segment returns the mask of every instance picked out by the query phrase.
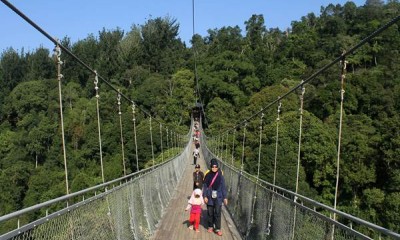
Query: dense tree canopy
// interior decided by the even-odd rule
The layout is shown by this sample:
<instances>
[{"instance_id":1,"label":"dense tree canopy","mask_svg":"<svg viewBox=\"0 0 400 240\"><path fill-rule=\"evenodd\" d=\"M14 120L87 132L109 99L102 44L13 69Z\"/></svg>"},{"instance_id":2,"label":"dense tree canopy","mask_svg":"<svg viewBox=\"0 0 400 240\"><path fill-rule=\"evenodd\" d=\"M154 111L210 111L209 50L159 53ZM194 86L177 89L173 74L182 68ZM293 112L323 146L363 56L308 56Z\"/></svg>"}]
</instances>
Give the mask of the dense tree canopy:
<instances>
[{"instance_id":1,"label":"dense tree canopy","mask_svg":"<svg viewBox=\"0 0 400 240\"><path fill-rule=\"evenodd\" d=\"M129 174L152 164L151 139L148 132L152 129L155 159L160 159L161 150L171 150L175 141L172 128L185 135L190 122L191 109L197 101L204 105L206 120L204 124L208 135L216 135L251 116L285 93L395 16L400 10L399 1L367 0L364 6L357 7L354 3L323 6L319 15L311 13L292 23L290 29L268 29L268 20L262 15L250 15L243 30L238 26L228 26L209 30L206 36L194 35L189 48L178 38L179 23L171 17L150 19L142 25L134 24L129 32L101 29L97 36L90 34L84 39L72 44L67 37L61 41L73 53L107 79L111 85L136 103L136 111L132 114L132 103L123 100L121 105L117 105L117 93L103 82L98 85L105 181L122 176L124 164ZM400 47L399 26L395 24L348 57L346 79L339 198L339 209L399 232L400 200ZM41 48L27 53L9 48L0 53L0 215L5 214L65 194L65 185L56 66L49 50ZM334 65L305 86L299 192L329 205L333 204L335 185L340 96L340 66ZM74 192L102 182L100 161L94 76L80 65L70 56L63 54L62 87L66 145L68 160L70 191ZM261 155L261 178L272 183L274 158L278 161L276 184L293 191L296 171L299 131L299 91L295 91L282 101L280 112L280 137L276 142L277 105L273 105L265 110ZM255 175L259 143L258 128L259 118L249 121L245 152L245 169ZM243 127L238 125L233 143L241 144ZM236 147L234 164L239 165L243 149ZM126 149L124 163L121 149L122 140ZM152 127L145 113L151 114L154 119ZM275 157L275 149L277 141L280 152ZM120 126L125 134L121 139ZM137 141L138 155L135 151Z\"/></svg>"}]
</instances>

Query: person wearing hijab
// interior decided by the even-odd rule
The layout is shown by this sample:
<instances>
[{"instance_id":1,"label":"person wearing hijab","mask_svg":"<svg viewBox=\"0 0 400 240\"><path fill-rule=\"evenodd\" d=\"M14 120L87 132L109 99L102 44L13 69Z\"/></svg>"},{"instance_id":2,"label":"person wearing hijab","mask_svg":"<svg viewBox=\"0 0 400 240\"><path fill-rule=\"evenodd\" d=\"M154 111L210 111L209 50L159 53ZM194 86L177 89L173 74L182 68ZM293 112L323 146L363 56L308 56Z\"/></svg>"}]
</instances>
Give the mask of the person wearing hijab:
<instances>
[{"instance_id":1,"label":"person wearing hijab","mask_svg":"<svg viewBox=\"0 0 400 240\"><path fill-rule=\"evenodd\" d=\"M207 205L208 217L208 232L215 232L218 236L222 236L221 225L221 214L222 204L228 205L227 194L227 189L226 189L224 177L219 167L218 161L215 159L211 159L210 164L211 170L205 176L203 184L203 193L204 201Z\"/></svg>"},{"instance_id":2,"label":"person wearing hijab","mask_svg":"<svg viewBox=\"0 0 400 240\"><path fill-rule=\"evenodd\" d=\"M199 229L200 219L202 210L201 206L204 204L204 200L202 194L202 190L198 188L196 188L192 193L192 194L188 202L188 204L185 210L186 211L191 210L190 213L189 224L189 229L192 230L194 229L196 232L200 232Z\"/></svg>"}]
</instances>

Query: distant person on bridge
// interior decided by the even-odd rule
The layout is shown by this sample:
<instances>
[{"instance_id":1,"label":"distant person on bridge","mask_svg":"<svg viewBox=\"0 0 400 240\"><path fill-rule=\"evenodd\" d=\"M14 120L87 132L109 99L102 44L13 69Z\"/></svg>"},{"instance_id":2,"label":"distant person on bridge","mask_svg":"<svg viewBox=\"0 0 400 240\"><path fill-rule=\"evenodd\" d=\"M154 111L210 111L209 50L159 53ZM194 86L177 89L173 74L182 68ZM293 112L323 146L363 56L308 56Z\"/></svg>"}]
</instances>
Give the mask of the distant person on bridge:
<instances>
[{"instance_id":1,"label":"distant person on bridge","mask_svg":"<svg viewBox=\"0 0 400 240\"><path fill-rule=\"evenodd\" d=\"M198 189L202 189L203 186L204 174L200 169L200 165L198 164L196 164L195 167L195 171L193 173L193 189L200 188Z\"/></svg>"},{"instance_id":2,"label":"distant person on bridge","mask_svg":"<svg viewBox=\"0 0 400 240\"><path fill-rule=\"evenodd\" d=\"M194 131L193 136L193 140L194 142L199 141L200 137L200 132L198 129Z\"/></svg>"},{"instance_id":3,"label":"distant person on bridge","mask_svg":"<svg viewBox=\"0 0 400 240\"><path fill-rule=\"evenodd\" d=\"M199 140L197 140L193 143L195 144L195 148L198 149L200 148L200 144Z\"/></svg>"},{"instance_id":4,"label":"distant person on bridge","mask_svg":"<svg viewBox=\"0 0 400 240\"><path fill-rule=\"evenodd\" d=\"M203 194L204 200L207 205L208 215L208 232L215 232L218 236L222 236L221 227L221 211L223 202L226 206L228 204L227 195L227 189L226 189L224 177L219 167L218 161L215 159L211 159L210 164L211 170L206 175L204 181Z\"/></svg>"},{"instance_id":5,"label":"distant person on bridge","mask_svg":"<svg viewBox=\"0 0 400 240\"><path fill-rule=\"evenodd\" d=\"M194 131L198 130L199 128L199 123L196 121L194 124Z\"/></svg>"},{"instance_id":6,"label":"distant person on bridge","mask_svg":"<svg viewBox=\"0 0 400 240\"><path fill-rule=\"evenodd\" d=\"M195 135L193 135L193 140L195 143L199 141L199 138Z\"/></svg>"},{"instance_id":7,"label":"distant person on bridge","mask_svg":"<svg viewBox=\"0 0 400 240\"><path fill-rule=\"evenodd\" d=\"M193 151L193 165L196 165L197 163L197 159L200 158L200 152L198 148L195 148Z\"/></svg>"},{"instance_id":8,"label":"distant person on bridge","mask_svg":"<svg viewBox=\"0 0 400 240\"><path fill-rule=\"evenodd\" d=\"M202 210L201 206L204 204L204 200L202 194L202 190L198 188L196 188L192 193L192 194L188 202L188 204L185 210L186 211L190 210L191 208L189 222L190 226L188 228L192 230L194 229L196 232L200 232L199 229L200 219Z\"/></svg>"},{"instance_id":9,"label":"distant person on bridge","mask_svg":"<svg viewBox=\"0 0 400 240\"><path fill-rule=\"evenodd\" d=\"M195 135L199 140L200 136L200 131L198 130L195 131Z\"/></svg>"}]
</instances>

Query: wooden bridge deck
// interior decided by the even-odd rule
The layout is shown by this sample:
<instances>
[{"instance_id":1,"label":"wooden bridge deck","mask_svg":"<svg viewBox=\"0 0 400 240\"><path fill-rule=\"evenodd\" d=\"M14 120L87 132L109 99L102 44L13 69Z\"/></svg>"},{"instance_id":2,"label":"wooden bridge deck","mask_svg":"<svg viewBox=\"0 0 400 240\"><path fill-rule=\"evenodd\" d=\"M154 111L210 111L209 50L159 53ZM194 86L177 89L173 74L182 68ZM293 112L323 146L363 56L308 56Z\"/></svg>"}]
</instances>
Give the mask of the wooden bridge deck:
<instances>
[{"instance_id":1,"label":"wooden bridge deck","mask_svg":"<svg viewBox=\"0 0 400 240\"><path fill-rule=\"evenodd\" d=\"M234 224L229 214L226 210L224 206L222 207L221 230L223 235L219 236L214 233L207 233L207 209L204 204L200 224L200 232L196 232L188 229L189 224L188 222L190 211L185 211L188 199L192 192L193 185L192 174L194 170L193 160L191 157L182 169L184 173L181 180L178 184L174 197L172 197L171 202L167 208L163 216L159 226L152 239L157 240L166 240L171 239L176 240L199 239L207 240L220 239L226 240L241 239L241 237ZM200 158L197 163L201 165L201 169L204 173L207 169L204 159Z\"/></svg>"}]
</instances>

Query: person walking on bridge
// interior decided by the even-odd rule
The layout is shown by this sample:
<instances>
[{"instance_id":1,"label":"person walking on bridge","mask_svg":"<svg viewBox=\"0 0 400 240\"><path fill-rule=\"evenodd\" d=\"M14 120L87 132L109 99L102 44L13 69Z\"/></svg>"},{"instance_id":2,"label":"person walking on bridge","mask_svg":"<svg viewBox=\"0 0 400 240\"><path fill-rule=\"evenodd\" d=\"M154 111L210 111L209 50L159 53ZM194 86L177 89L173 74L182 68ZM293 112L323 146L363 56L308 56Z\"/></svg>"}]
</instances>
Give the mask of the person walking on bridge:
<instances>
[{"instance_id":1,"label":"person walking on bridge","mask_svg":"<svg viewBox=\"0 0 400 240\"><path fill-rule=\"evenodd\" d=\"M201 165L197 164L195 166L195 171L193 173L193 190L197 188L202 189L203 187L204 173L200 170L200 166Z\"/></svg>"},{"instance_id":2,"label":"person walking on bridge","mask_svg":"<svg viewBox=\"0 0 400 240\"><path fill-rule=\"evenodd\" d=\"M224 177L219 167L218 161L215 159L211 159L210 163L211 171L206 174L203 185L203 193L204 201L207 205L208 217L208 232L215 232L218 236L222 236L221 225L221 211L223 202L226 206L228 204L227 195L227 189L226 189Z\"/></svg>"},{"instance_id":3,"label":"person walking on bridge","mask_svg":"<svg viewBox=\"0 0 400 240\"><path fill-rule=\"evenodd\" d=\"M190 213L189 224L189 229L192 230L194 229L196 232L200 232L199 227L202 209L201 207L204 203L204 200L202 196L202 190L198 188L196 188L192 193L192 194L188 202L188 204L185 210L186 211L191 210Z\"/></svg>"},{"instance_id":4,"label":"person walking on bridge","mask_svg":"<svg viewBox=\"0 0 400 240\"><path fill-rule=\"evenodd\" d=\"M193 165L196 165L197 164L197 160L200 156L200 152L198 148L195 148L193 151Z\"/></svg>"}]
</instances>

